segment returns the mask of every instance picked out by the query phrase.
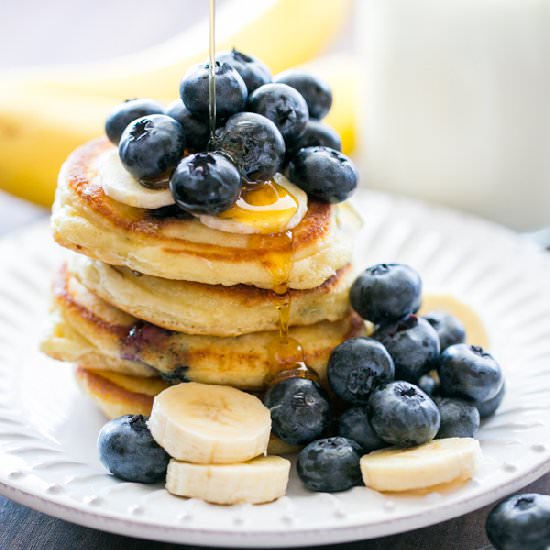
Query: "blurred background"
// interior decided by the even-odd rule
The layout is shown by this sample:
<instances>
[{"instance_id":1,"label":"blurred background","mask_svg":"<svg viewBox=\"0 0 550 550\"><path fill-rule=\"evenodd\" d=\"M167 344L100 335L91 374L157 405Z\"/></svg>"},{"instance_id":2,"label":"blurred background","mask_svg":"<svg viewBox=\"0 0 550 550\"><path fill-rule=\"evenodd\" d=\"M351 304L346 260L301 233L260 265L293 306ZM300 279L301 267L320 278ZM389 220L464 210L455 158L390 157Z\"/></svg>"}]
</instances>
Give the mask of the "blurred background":
<instances>
[{"instance_id":1,"label":"blurred background","mask_svg":"<svg viewBox=\"0 0 550 550\"><path fill-rule=\"evenodd\" d=\"M477 214L518 230L531 231L550 225L550 2L542 0L217 0L217 50L235 47L260 57L275 73L298 64L326 79L333 88L335 103L326 122L342 134L344 150L357 160L365 187L410 196ZM53 199L57 172L64 159L78 145L102 133L105 114L116 104L127 97L153 97L168 102L177 97L179 79L190 65L206 59L208 0L106 1L24 0L4 4L0 42L0 189L30 202L15 202L3 193L0 228L20 225L35 215L34 204L48 207Z\"/></svg>"},{"instance_id":2,"label":"blurred background","mask_svg":"<svg viewBox=\"0 0 550 550\"><path fill-rule=\"evenodd\" d=\"M24 0L4 4L5 15L0 40L1 51L0 68L52 64L76 64L103 61L107 62L114 57L135 53L142 49L151 47L177 35L182 31L208 17L208 0L158 0L153 4L144 0L95 0L50 0L46 3L38 0ZM221 7L228 0L217 0L217 6Z\"/></svg>"}]
</instances>

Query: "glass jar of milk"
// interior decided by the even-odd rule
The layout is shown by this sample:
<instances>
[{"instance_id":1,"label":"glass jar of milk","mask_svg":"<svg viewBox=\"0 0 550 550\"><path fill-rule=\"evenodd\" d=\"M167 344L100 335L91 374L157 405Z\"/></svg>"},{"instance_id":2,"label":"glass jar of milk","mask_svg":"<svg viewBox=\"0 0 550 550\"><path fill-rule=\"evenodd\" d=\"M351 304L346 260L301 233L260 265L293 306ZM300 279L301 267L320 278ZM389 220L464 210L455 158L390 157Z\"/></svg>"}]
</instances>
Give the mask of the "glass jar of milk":
<instances>
[{"instance_id":1,"label":"glass jar of milk","mask_svg":"<svg viewBox=\"0 0 550 550\"><path fill-rule=\"evenodd\" d=\"M361 131L363 168L368 186L421 198L479 214L518 229L527 230L550 224L550 0L358 0L358 35L361 42L360 63L363 80Z\"/></svg>"}]
</instances>

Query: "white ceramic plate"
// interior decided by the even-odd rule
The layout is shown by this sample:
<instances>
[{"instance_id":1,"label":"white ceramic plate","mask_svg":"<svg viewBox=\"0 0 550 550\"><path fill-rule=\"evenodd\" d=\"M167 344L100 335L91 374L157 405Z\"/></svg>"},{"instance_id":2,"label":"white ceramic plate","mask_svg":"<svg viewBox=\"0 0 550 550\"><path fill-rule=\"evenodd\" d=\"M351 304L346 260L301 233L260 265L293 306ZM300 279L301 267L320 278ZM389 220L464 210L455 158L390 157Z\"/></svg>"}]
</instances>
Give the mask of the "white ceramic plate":
<instances>
[{"instance_id":1,"label":"white ceramic plate","mask_svg":"<svg viewBox=\"0 0 550 550\"><path fill-rule=\"evenodd\" d=\"M161 486L148 486L121 482L106 474L98 461L95 448L97 434L104 420L88 399L80 395L73 380L71 367L42 357L37 348L47 314L50 280L61 253L53 244L45 223L0 243L0 494L44 512L84 525L132 536L191 544L250 547L314 545L377 537L432 524L470 511L522 487L550 469L550 261L533 246L507 230L482 221L405 200L395 200L379 194L362 194L356 201L367 222L357 239L357 265L404 260L419 269L428 287L444 288L475 306L487 324L493 344L492 349L503 365L508 381L508 395L496 417L485 422L479 434L485 458L475 479L455 491L417 496L385 496L361 486L337 495L309 493L293 474L287 497L265 506L217 507L168 495Z\"/></svg>"}]
</instances>

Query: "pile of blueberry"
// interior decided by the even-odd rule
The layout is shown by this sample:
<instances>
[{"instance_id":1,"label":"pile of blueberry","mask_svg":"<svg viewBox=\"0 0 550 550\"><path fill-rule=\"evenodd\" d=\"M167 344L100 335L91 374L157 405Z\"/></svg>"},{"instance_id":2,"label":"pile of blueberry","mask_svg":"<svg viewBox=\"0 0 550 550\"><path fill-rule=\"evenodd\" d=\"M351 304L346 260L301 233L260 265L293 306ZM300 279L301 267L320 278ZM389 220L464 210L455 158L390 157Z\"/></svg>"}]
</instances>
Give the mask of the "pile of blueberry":
<instances>
[{"instance_id":1,"label":"pile of blueberry","mask_svg":"<svg viewBox=\"0 0 550 550\"><path fill-rule=\"evenodd\" d=\"M262 61L234 50L216 56L215 79L216 101L216 130L211 139L209 127L209 63L192 66L180 83L180 99L167 108L152 99L131 99L116 107L107 118L105 128L109 141L118 146L121 163L145 187L155 189L170 188L176 204L187 212L205 214L217 214L229 208L238 198L243 180L250 183L268 180L277 172L284 171L290 180L315 199L332 203L343 201L350 196L357 184L357 173L349 158L341 153L341 139L335 131L320 121L330 110L332 99L331 91L323 81L303 71L289 70L273 77Z\"/></svg>"},{"instance_id":2,"label":"pile of blueberry","mask_svg":"<svg viewBox=\"0 0 550 550\"><path fill-rule=\"evenodd\" d=\"M418 274L406 264L379 264L366 269L353 283L350 295L351 303L356 312L376 326L371 338L359 337L345 341L332 351L328 366L328 379L334 400L313 380L295 378L287 379L271 387L265 395L264 402L271 411L273 432L282 440L292 444L308 444L298 456L298 474L309 489L316 491L332 492L345 490L361 482L359 460L363 454L389 446L408 447L423 444L435 438L475 437L481 418L493 415L503 399L505 387L502 371L496 360L481 348L465 344L465 329L459 320L445 313L434 312L420 318L417 314L421 303L422 282ZM327 435L336 435L325 439L318 439Z\"/></svg>"}]
</instances>

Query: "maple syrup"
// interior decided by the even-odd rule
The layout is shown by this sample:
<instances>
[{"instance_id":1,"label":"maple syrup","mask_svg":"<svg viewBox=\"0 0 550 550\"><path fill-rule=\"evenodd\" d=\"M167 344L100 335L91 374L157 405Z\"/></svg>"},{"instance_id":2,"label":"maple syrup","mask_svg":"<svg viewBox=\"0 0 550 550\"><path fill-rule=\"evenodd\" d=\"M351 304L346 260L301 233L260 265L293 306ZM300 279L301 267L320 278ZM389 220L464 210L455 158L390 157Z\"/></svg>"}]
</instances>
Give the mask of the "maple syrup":
<instances>
[{"instance_id":1,"label":"maple syrup","mask_svg":"<svg viewBox=\"0 0 550 550\"><path fill-rule=\"evenodd\" d=\"M292 297L288 285L292 266L293 246L293 231L289 231L272 234L267 236L259 235L253 235L253 239L265 250L270 250L263 258L264 265L269 269L272 277L278 315L278 333L269 344L267 349L270 361L270 370L265 381L269 386L288 378L295 377L318 379L316 373L307 367L302 346L297 340L289 336L289 322Z\"/></svg>"},{"instance_id":2,"label":"maple syrup","mask_svg":"<svg viewBox=\"0 0 550 550\"><path fill-rule=\"evenodd\" d=\"M218 218L237 222L249 226L254 233L272 234L284 231L297 212L299 207L298 200L284 187L273 180L257 183L244 183L239 198L231 208L219 214Z\"/></svg>"},{"instance_id":3,"label":"maple syrup","mask_svg":"<svg viewBox=\"0 0 550 550\"><path fill-rule=\"evenodd\" d=\"M289 336L289 322L291 303L291 296L288 286L292 264L293 246L293 232L285 229L298 209L298 201L290 192L272 180L259 183L244 183L239 198L232 207L219 215L220 219L228 219L241 222L251 226L255 231L250 237L252 247L265 251L262 257L265 265L271 273L278 314L278 334L267 348L270 358L270 369L267 382L273 384L288 378L297 376L306 378L317 379L317 375L305 365L303 349L299 342ZM209 0L209 122L210 134L209 149L214 148L214 133L216 128L215 43L215 0ZM271 230L262 234L262 228Z\"/></svg>"},{"instance_id":4,"label":"maple syrup","mask_svg":"<svg viewBox=\"0 0 550 550\"><path fill-rule=\"evenodd\" d=\"M216 97L215 74L216 63L215 58L215 0L209 0L209 127L210 131L209 150L212 146L214 141L214 135L216 127Z\"/></svg>"},{"instance_id":5,"label":"maple syrup","mask_svg":"<svg viewBox=\"0 0 550 550\"><path fill-rule=\"evenodd\" d=\"M239 201L229 210L219 215L220 218L231 219L252 226L256 232L250 234L248 243L250 248L259 251L259 259L271 275L273 296L278 315L278 332L274 334L272 341L267 346L270 368L266 380L267 384L275 383L289 377L296 376L313 378L317 376L309 370L304 361L303 349L299 342L289 336L289 326L292 295L289 290L289 281L293 262L294 238L292 230L284 230L289 220L295 213L298 207L296 199L282 187L283 194L279 194L274 182L264 182L249 186L245 184ZM257 232L260 225L269 223L274 227L283 228L283 231L268 233ZM278 223L273 223L274 218Z\"/></svg>"}]
</instances>

